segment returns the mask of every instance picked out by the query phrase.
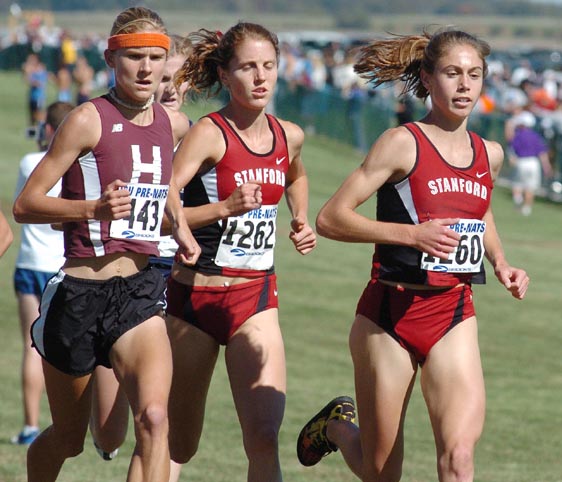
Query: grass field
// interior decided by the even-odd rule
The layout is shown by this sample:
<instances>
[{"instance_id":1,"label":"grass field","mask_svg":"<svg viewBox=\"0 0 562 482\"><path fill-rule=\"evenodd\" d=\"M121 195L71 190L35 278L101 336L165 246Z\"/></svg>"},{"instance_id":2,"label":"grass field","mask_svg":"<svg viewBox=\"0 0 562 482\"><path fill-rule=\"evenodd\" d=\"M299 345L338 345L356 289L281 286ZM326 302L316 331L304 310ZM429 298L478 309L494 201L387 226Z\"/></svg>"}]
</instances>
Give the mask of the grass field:
<instances>
[{"instance_id":1,"label":"grass field","mask_svg":"<svg viewBox=\"0 0 562 482\"><path fill-rule=\"evenodd\" d=\"M559 269L562 264L562 206L539 201L532 216L524 219L513 210L508 191L497 188L494 194L494 211L505 249L512 264L525 267L533 280L526 301L517 302L489 275L489 285L475 288L482 354L486 378L488 404L485 430L476 454L476 482L562 482L562 370L559 352L562 345L560 279ZM287 351L288 387L286 414L280 438L280 449L285 480L298 482L355 481L338 452L312 469L299 466L295 453L295 441L302 424L331 397L342 394L353 394L352 367L347 347L347 335L357 299L368 277L372 246L338 243L321 239L315 252L305 258L295 253L288 240L288 218L286 209L282 209L279 224L279 240L276 255L280 297L280 316ZM25 480L25 448L9 444L9 438L20 429L22 417L19 377L21 345L12 280L19 228L12 223L17 240L0 261L0 408L0 482L21 482ZM246 464L239 427L233 407L223 362L219 361L210 391L206 425L199 454L184 472L182 480L197 482L227 482L244 481ZM19 159L35 145L23 137L26 121L24 85L18 74L0 72L0 198L2 209L9 218ZM304 158L310 177L310 218L314 219L319 208L360 160L351 149L326 139L310 137L305 143ZM421 394L418 386L413 393L406 424L406 452L403 481L411 482L436 481L433 439ZM133 438L130 430L128 439L116 460L104 463L97 455L88 436L83 454L65 464L59 480L65 482L123 481L126 474ZM40 419L43 427L49 424L46 402ZM187 108L195 119L205 106ZM374 214L374 205L371 201L364 209Z\"/></svg>"}]
</instances>

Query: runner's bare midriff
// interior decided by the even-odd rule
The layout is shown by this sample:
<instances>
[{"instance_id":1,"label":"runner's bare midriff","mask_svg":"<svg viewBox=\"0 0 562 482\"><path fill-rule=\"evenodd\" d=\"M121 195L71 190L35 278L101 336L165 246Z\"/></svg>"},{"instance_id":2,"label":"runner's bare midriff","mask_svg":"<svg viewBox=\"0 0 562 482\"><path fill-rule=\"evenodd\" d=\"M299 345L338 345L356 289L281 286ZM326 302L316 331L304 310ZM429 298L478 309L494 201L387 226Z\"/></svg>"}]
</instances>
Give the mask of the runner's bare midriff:
<instances>
[{"instance_id":1,"label":"runner's bare midriff","mask_svg":"<svg viewBox=\"0 0 562 482\"><path fill-rule=\"evenodd\" d=\"M145 254L133 253L116 253L100 257L78 258L68 258L62 268L65 273L78 278L99 280L103 280L118 276L127 277L135 274L147 266L149 257Z\"/></svg>"},{"instance_id":2,"label":"runner's bare midriff","mask_svg":"<svg viewBox=\"0 0 562 482\"><path fill-rule=\"evenodd\" d=\"M201 273L180 264L174 263L171 273L173 279L183 284L190 286L207 286L211 287L224 286L229 286L248 282L256 279L257 278L235 277L220 275L213 275Z\"/></svg>"}]
</instances>

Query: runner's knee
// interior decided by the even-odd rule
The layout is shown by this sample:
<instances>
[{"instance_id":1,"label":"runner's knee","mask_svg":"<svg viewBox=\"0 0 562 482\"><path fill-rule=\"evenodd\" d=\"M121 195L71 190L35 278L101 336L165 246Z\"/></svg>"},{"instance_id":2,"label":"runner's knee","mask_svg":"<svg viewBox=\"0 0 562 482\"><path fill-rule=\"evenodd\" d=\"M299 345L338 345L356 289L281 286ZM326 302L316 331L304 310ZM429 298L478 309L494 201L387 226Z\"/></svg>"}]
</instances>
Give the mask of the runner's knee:
<instances>
[{"instance_id":1,"label":"runner's knee","mask_svg":"<svg viewBox=\"0 0 562 482\"><path fill-rule=\"evenodd\" d=\"M161 432L167 432L168 423L167 408L165 404L157 402L153 402L146 406L139 415L135 418L135 422L140 430L152 436L161 435Z\"/></svg>"},{"instance_id":2,"label":"runner's knee","mask_svg":"<svg viewBox=\"0 0 562 482\"><path fill-rule=\"evenodd\" d=\"M263 423L264 424L255 425L250 432L244 435L244 445L247 453L250 454L266 453L270 452L277 453L278 447L278 436L279 430L273 424Z\"/></svg>"},{"instance_id":3,"label":"runner's knee","mask_svg":"<svg viewBox=\"0 0 562 482\"><path fill-rule=\"evenodd\" d=\"M453 476L455 481L462 482L472 480L473 468L473 446L470 444L461 442L456 444L450 448L446 449L439 459L440 472L443 474L449 474L449 476Z\"/></svg>"},{"instance_id":4,"label":"runner's knee","mask_svg":"<svg viewBox=\"0 0 562 482\"><path fill-rule=\"evenodd\" d=\"M194 441L192 440L183 440L186 436L180 437L177 442L174 437L170 436L170 456L173 461L180 464L186 464L194 457L198 450L199 444L199 440Z\"/></svg>"},{"instance_id":5,"label":"runner's knee","mask_svg":"<svg viewBox=\"0 0 562 482\"><path fill-rule=\"evenodd\" d=\"M83 452L85 435L82 431L62 430L56 429L52 426L47 429L48 436L53 437L55 446L63 458L70 458L78 456Z\"/></svg>"}]
</instances>

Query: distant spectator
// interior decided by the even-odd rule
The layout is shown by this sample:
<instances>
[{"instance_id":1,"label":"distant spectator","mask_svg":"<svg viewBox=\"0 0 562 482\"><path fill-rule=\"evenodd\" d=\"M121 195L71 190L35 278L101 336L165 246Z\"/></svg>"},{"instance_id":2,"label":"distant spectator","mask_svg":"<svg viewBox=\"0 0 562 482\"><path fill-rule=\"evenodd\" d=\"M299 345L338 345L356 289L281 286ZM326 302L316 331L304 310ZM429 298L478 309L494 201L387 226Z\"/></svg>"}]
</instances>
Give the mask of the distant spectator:
<instances>
[{"instance_id":1,"label":"distant spectator","mask_svg":"<svg viewBox=\"0 0 562 482\"><path fill-rule=\"evenodd\" d=\"M326 65L324 63L323 59L322 52L315 50L310 50L307 55L309 61L310 71L309 70L310 86L314 89L320 91L324 91L326 87L327 78L328 74Z\"/></svg>"},{"instance_id":2,"label":"distant spectator","mask_svg":"<svg viewBox=\"0 0 562 482\"><path fill-rule=\"evenodd\" d=\"M280 46L282 52L280 60L278 72L280 77L286 81L292 89L297 87L302 81L305 76L304 69L305 71L305 65L304 60L299 49L294 47L287 43L285 43Z\"/></svg>"},{"instance_id":3,"label":"distant spectator","mask_svg":"<svg viewBox=\"0 0 562 482\"><path fill-rule=\"evenodd\" d=\"M522 82L527 81L532 81L535 79L536 75L529 60L527 59L522 59L517 66L513 69L510 80L512 85L519 86Z\"/></svg>"},{"instance_id":4,"label":"distant spectator","mask_svg":"<svg viewBox=\"0 0 562 482\"><path fill-rule=\"evenodd\" d=\"M58 91L57 96L57 100L60 102L66 102L70 103L72 99L72 76L70 71L67 67L62 67L57 71L55 79Z\"/></svg>"},{"instance_id":5,"label":"distant spectator","mask_svg":"<svg viewBox=\"0 0 562 482\"><path fill-rule=\"evenodd\" d=\"M28 98L29 120L32 125L37 125L44 120L47 93L48 73L46 66L42 63L38 54L34 53L30 53L22 67L25 79L29 87L28 94Z\"/></svg>"},{"instance_id":6,"label":"distant spectator","mask_svg":"<svg viewBox=\"0 0 562 482\"><path fill-rule=\"evenodd\" d=\"M415 120L414 116L415 110L415 99L410 92L403 92L404 87L404 83L400 82L396 82L393 88L393 92L395 99L394 108L397 125L402 125L409 122L413 122Z\"/></svg>"},{"instance_id":7,"label":"distant spectator","mask_svg":"<svg viewBox=\"0 0 562 482\"><path fill-rule=\"evenodd\" d=\"M62 30L60 36L59 57L58 68L56 74L56 82L58 90L57 101L71 103L72 101L72 94L73 74L76 64L78 56L78 52L71 34L66 30Z\"/></svg>"},{"instance_id":8,"label":"distant spectator","mask_svg":"<svg viewBox=\"0 0 562 482\"><path fill-rule=\"evenodd\" d=\"M21 369L24 421L24 425L20 433L11 439L13 444L28 445L39 435L39 420L41 396L44 385L41 357L32 347L30 335L31 324L38 317L41 295L48 280L57 272L64 262L64 247L62 231L56 231L48 224L22 224L21 241L14 274L14 286L17 298L20 324L23 341L23 353ZM46 120L37 139L39 150L24 156L20 163L18 179L14 197L18 196L29 176L44 155L54 133L65 117L74 108L71 104L56 102L48 107ZM49 192L48 196L57 197L62 189L60 180Z\"/></svg>"},{"instance_id":9,"label":"distant spectator","mask_svg":"<svg viewBox=\"0 0 562 482\"><path fill-rule=\"evenodd\" d=\"M529 104L529 100L527 94L518 86L514 86L506 83L500 90L500 100L499 107L505 113L514 115Z\"/></svg>"},{"instance_id":10,"label":"distant spectator","mask_svg":"<svg viewBox=\"0 0 562 482\"><path fill-rule=\"evenodd\" d=\"M95 71L89 64L87 60L84 56L79 56L76 61L76 65L73 72L73 76L74 80L77 85L76 105L80 105L90 99L93 87Z\"/></svg>"},{"instance_id":11,"label":"distant spectator","mask_svg":"<svg viewBox=\"0 0 562 482\"><path fill-rule=\"evenodd\" d=\"M555 71L551 69L548 69L543 72L542 80L542 84L549 97L555 99L559 99L559 83L557 77L557 75Z\"/></svg>"},{"instance_id":12,"label":"distant spectator","mask_svg":"<svg viewBox=\"0 0 562 482\"><path fill-rule=\"evenodd\" d=\"M71 35L67 30L63 30L61 34L60 41L60 68L64 68L68 69L71 74L75 67L78 57L78 53L73 39Z\"/></svg>"},{"instance_id":13,"label":"distant spectator","mask_svg":"<svg viewBox=\"0 0 562 482\"><path fill-rule=\"evenodd\" d=\"M0 211L0 258L4 254L10 245L13 240L13 234L10 227L8 222L1 210Z\"/></svg>"},{"instance_id":14,"label":"distant spectator","mask_svg":"<svg viewBox=\"0 0 562 482\"><path fill-rule=\"evenodd\" d=\"M532 208L536 192L540 188L542 181L541 167L545 177L549 178L552 174L552 169L549 158L547 145L543 137L533 129L536 123L535 117L531 112L523 111L508 121L514 127L513 136L509 142L509 161L514 169L514 173L512 189L513 200L516 206L520 207L522 215L529 216L532 212Z\"/></svg>"},{"instance_id":15,"label":"distant spectator","mask_svg":"<svg viewBox=\"0 0 562 482\"><path fill-rule=\"evenodd\" d=\"M485 86L483 86L481 94L475 107L475 113L484 115L488 115L492 113L496 108L496 103L495 99L491 96Z\"/></svg>"},{"instance_id":16,"label":"distant spectator","mask_svg":"<svg viewBox=\"0 0 562 482\"><path fill-rule=\"evenodd\" d=\"M540 113L545 110L548 111L554 111L557 107L557 99L551 96L547 90L542 85L538 85L530 80L526 80L521 83L521 88L526 94L530 102L529 108Z\"/></svg>"},{"instance_id":17,"label":"distant spectator","mask_svg":"<svg viewBox=\"0 0 562 482\"><path fill-rule=\"evenodd\" d=\"M333 77L334 87L343 92L349 92L352 86L360 80L357 74L354 72L353 67L355 57L352 51L348 51L343 61L335 65L332 71ZM361 83L365 83L362 80Z\"/></svg>"},{"instance_id":18,"label":"distant spectator","mask_svg":"<svg viewBox=\"0 0 562 482\"><path fill-rule=\"evenodd\" d=\"M473 113L469 121L468 125L471 130L482 133L489 133L492 122L491 116L496 110L496 100L490 93L485 83L484 82L481 93L472 112Z\"/></svg>"},{"instance_id":19,"label":"distant spectator","mask_svg":"<svg viewBox=\"0 0 562 482\"><path fill-rule=\"evenodd\" d=\"M354 82L350 87L349 91L347 94L348 99L347 110L347 115L351 122L354 147L362 154L366 154L369 146L365 137L365 127L363 117L364 108L367 92L359 82Z\"/></svg>"}]
</instances>

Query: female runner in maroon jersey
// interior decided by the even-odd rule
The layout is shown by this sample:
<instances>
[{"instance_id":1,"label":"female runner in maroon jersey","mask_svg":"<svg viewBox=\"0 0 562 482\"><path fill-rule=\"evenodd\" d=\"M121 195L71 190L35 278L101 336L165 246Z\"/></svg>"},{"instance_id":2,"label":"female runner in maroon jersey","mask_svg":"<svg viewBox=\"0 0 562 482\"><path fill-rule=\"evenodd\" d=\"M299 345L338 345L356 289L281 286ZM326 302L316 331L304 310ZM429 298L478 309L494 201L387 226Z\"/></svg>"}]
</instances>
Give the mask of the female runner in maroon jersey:
<instances>
[{"instance_id":1,"label":"female runner in maroon jersey","mask_svg":"<svg viewBox=\"0 0 562 482\"><path fill-rule=\"evenodd\" d=\"M119 384L112 370L100 365L96 367L94 381L94 394L90 428L95 447L101 457L105 460L111 460L117 456L119 449L126 437L128 427L129 405L124 389ZM190 48L190 44L186 38L178 35L170 35L170 46L162 79L155 93L154 101L163 105L168 109L175 111L181 110L187 89L187 84L182 84L176 89L173 78L176 71L183 65ZM150 257L150 264L160 270L162 274L170 273L173 258L178 246L172 236L164 236L160 239L158 248L160 256L156 257ZM162 221L166 226L166 232L171 232L171 227L166 219Z\"/></svg>"},{"instance_id":2,"label":"female runner in maroon jersey","mask_svg":"<svg viewBox=\"0 0 562 482\"><path fill-rule=\"evenodd\" d=\"M221 344L226 346L225 354L231 387L243 435L244 447L249 461L248 480L281 480L277 438L284 413L286 386L284 347L278 320L276 280L273 263L277 209L281 197L285 194L292 216L290 237L299 253L307 254L315 247L316 237L307 220L308 198L308 182L300 156L304 135L298 126L265 113L276 86L279 51L277 37L259 24L239 23L223 34L202 30L189 36L193 42L192 52L178 74L177 82L187 81L190 89L198 90L224 87L230 94L229 102L220 110L203 118L191 128L178 149L174 162L174 175L180 187L184 187L184 203L187 218L202 249L201 257L193 268L175 264L168 285L168 323L174 362L174 371L170 400L170 449L172 461L185 464L196 452L202 429L207 392Z\"/></svg>"},{"instance_id":3,"label":"female runner in maroon jersey","mask_svg":"<svg viewBox=\"0 0 562 482\"><path fill-rule=\"evenodd\" d=\"M61 126L44 158L32 174L13 207L17 222L36 223L63 223L66 261L60 272L50 281L42 297L41 314L32 327L33 344L42 356L47 390L53 422L32 444L28 453L28 481L55 481L66 458L76 456L82 451L91 411L92 390L91 375L97 365L112 367L128 398L134 417L136 444L127 477L128 481L163 482L169 479L169 464L167 408L172 369L170 347L162 312L165 305L165 284L158 270L148 267L148 256L158 254L157 243L164 209L172 221L175 237L179 245L178 258L187 264L195 263L200 251L185 222L177 189L171 177L174 144L189 128L184 114L168 112L152 100L164 71L169 43L161 18L148 8L136 7L121 12L114 22L105 55L107 63L115 72L116 85L109 94L82 104L70 113ZM45 195L60 177L64 179L61 198L50 198Z\"/></svg>"},{"instance_id":4,"label":"female runner in maroon jersey","mask_svg":"<svg viewBox=\"0 0 562 482\"><path fill-rule=\"evenodd\" d=\"M467 119L479 97L486 72L487 44L462 31L444 30L433 35L407 36L375 41L362 49L354 70L376 85L401 79L421 99L431 98L431 109L422 120L386 131L374 144L363 163L347 179L317 215L317 229L321 235L341 241L375 243L372 276L359 301L349 340L355 372L355 384L361 432L353 422L356 412L351 397L338 397L328 404L303 427L297 442L297 453L302 465L313 466L325 455L340 448L349 468L364 481L399 481L402 469L404 416L419 366L421 373L421 385L434 432L440 481L473 481L473 449L482 432L485 409L485 392L470 283L483 282L482 257L487 256L498 279L516 299L524 298L529 282L526 272L507 264L494 221L490 201L494 181L504 158L501 146L467 131ZM365 217L355 210L377 192L377 220Z\"/></svg>"}]
</instances>

